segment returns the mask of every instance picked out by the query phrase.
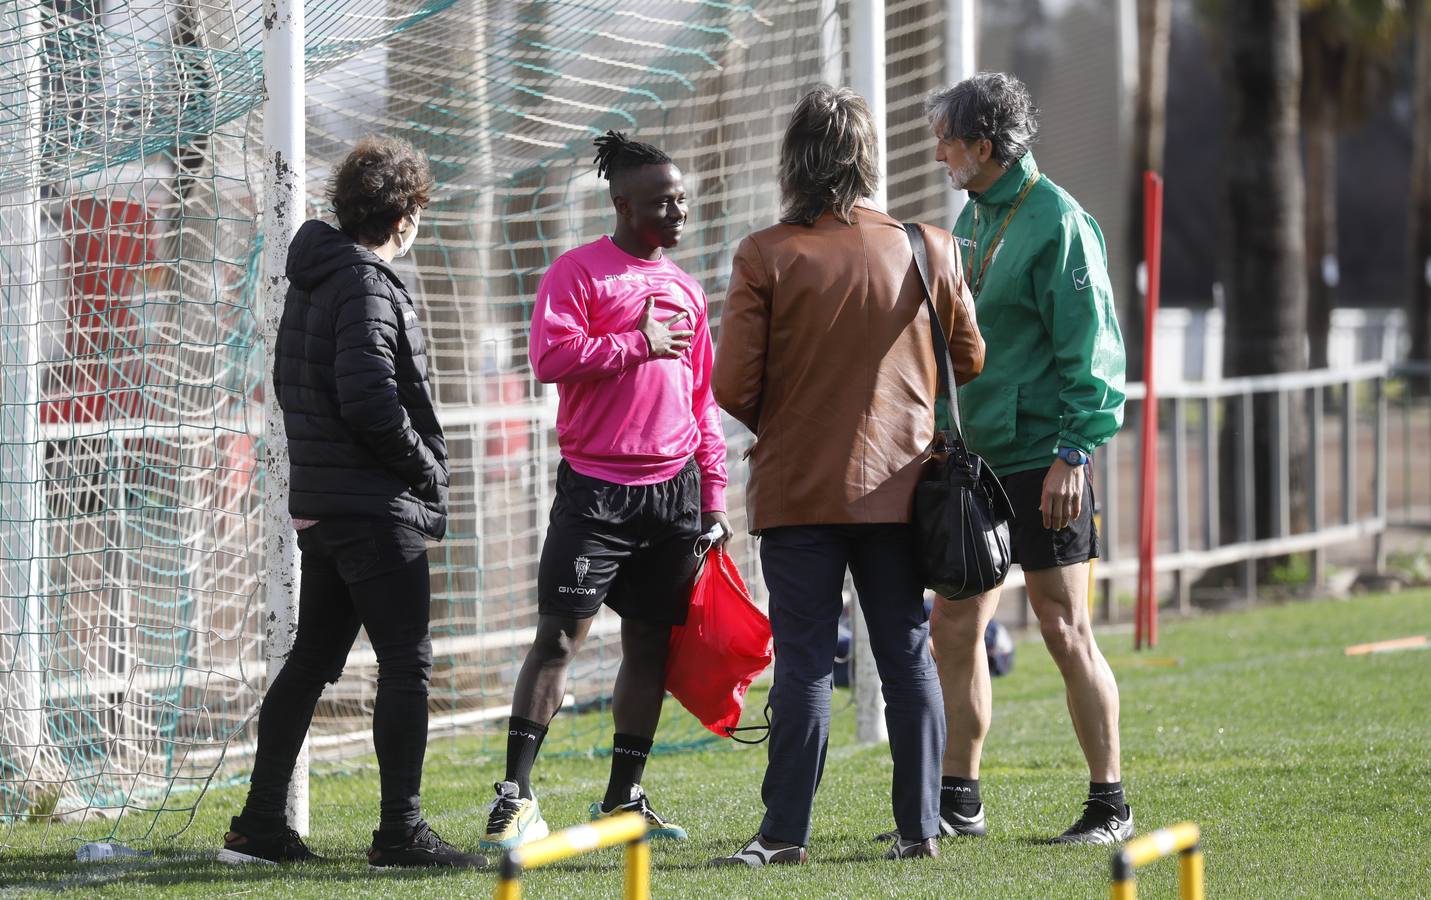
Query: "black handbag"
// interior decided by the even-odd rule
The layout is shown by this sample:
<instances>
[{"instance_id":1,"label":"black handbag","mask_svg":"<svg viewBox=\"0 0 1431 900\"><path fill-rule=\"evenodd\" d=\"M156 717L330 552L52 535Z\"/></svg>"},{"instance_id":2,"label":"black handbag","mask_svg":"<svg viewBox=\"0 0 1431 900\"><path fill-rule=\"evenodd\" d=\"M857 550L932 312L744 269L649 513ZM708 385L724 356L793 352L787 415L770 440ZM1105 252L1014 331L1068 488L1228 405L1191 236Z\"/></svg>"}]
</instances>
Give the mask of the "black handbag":
<instances>
[{"instance_id":1,"label":"black handbag","mask_svg":"<svg viewBox=\"0 0 1431 900\"><path fill-rule=\"evenodd\" d=\"M939 384L938 395L948 399L952 431L936 430L915 494L913 518L918 541L917 552L924 585L949 600L964 600L991 590L1004 582L1011 564L1010 524L1013 519L1013 511L999 478L983 459L969 451L961 433L957 394L948 344L932 300L926 246L917 225L904 224L924 291L925 304L929 314Z\"/></svg>"}]
</instances>

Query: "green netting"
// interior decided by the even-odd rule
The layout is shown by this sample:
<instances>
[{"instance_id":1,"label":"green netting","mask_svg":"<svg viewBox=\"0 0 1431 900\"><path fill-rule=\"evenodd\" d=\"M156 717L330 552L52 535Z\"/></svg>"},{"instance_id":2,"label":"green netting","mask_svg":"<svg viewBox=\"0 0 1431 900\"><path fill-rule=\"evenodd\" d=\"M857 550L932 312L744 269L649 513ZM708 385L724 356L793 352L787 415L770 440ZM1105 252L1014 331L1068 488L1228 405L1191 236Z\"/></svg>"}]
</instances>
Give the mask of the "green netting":
<instances>
[{"instance_id":1,"label":"green netting","mask_svg":"<svg viewBox=\"0 0 1431 900\"><path fill-rule=\"evenodd\" d=\"M0 845L40 835L20 824L38 812L107 817L191 810L210 780L245 775L262 687L262 365L256 290L261 211L262 4L251 0L7 1L0 11L0 266L3 281L0 532L0 824ZM482 746L496 751L512 684L535 620L535 572L555 473L555 391L533 381L526 359L526 328L536 281L556 255L609 230L609 201L590 164L592 137L613 126L664 147L684 169L692 202L690 229L674 258L706 285L716 321L731 254L739 237L776 219L775 158L784 117L822 72L821 22L837 5L819 0L535 2L325 0L307 5L309 212L321 215L324 179L356 138L371 132L401 133L429 155L439 184L414 253L399 263L423 310L437 395L454 465L450 536L434 554L433 734L490 734ZM938 221L944 204L917 103L942 73L942 3L889 3L890 194L896 215ZM316 766L368 751L375 659L361 638L342 680L325 693L312 729ZM620 659L614 619L602 615L568 682L573 709L602 708ZM603 753L611 731L606 716L558 717L553 745ZM731 517L742 531L743 431L731 423ZM663 746L696 746L707 734L683 712L662 723ZM752 542L736 545L752 587L761 587Z\"/></svg>"}]
</instances>

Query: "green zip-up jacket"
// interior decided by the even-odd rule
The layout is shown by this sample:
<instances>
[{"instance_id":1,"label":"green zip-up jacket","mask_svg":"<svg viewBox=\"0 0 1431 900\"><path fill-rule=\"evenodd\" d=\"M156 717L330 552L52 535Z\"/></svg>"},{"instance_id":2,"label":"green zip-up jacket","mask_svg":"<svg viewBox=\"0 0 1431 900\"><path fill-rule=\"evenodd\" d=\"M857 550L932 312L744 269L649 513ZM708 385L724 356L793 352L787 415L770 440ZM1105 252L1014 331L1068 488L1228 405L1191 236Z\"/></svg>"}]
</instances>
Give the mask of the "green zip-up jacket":
<instances>
[{"instance_id":1,"label":"green zip-up jacket","mask_svg":"<svg viewBox=\"0 0 1431 900\"><path fill-rule=\"evenodd\" d=\"M1095 220L1065 191L1043 176L1031 189L1008 226L983 277L975 301L976 319L986 344L986 362L980 377L957 389L965 441L1001 475L1050 466L1059 447L1072 447L1091 453L1114 436L1123 423L1125 355L1115 310L1103 238ZM982 194L972 194L953 231L972 288L983 256L1025 185L1038 172L1032 154L1026 154Z\"/></svg>"}]
</instances>

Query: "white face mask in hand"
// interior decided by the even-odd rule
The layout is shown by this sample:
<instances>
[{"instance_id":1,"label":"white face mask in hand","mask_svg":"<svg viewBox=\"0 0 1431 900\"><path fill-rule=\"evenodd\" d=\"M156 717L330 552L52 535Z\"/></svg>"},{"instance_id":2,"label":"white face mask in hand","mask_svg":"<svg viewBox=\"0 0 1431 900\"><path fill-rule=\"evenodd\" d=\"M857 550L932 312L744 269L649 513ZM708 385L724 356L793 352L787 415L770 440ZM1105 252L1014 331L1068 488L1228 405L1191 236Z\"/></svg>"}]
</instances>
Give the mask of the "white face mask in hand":
<instances>
[{"instance_id":1,"label":"white face mask in hand","mask_svg":"<svg viewBox=\"0 0 1431 900\"><path fill-rule=\"evenodd\" d=\"M400 258L406 255L410 250L415 242L418 232L418 216L415 214L407 218L412 224L412 228L405 239L400 237L400 243L395 254L394 258Z\"/></svg>"}]
</instances>

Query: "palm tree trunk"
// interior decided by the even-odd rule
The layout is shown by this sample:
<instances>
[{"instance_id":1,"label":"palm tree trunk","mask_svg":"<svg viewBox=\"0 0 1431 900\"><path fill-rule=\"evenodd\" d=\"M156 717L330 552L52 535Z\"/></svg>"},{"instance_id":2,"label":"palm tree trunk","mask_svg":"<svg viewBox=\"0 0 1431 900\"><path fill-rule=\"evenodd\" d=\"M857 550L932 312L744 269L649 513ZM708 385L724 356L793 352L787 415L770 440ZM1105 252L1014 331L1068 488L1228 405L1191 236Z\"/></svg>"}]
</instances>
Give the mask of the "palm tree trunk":
<instances>
[{"instance_id":1,"label":"palm tree trunk","mask_svg":"<svg viewBox=\"0 0 1431 900\"><path fill-rule=\"evenodd\" d=\"M1231 377L1305 369L1305 295L1303 212L1304 189L1298 144L1301 61L1296 0L1271 0L1265 3L1227 3L1225 78L1228 95L1225 201L1228 205L1229 267L1225 375Z\"/></svg>"},{"instance_id":2,"label":"palm tree trunk","mask_svg":"<svg viewBox=\"0 0 1431 900\"><path fill-rule=\"evenodd\" d=\"M1414 107L1414 125L1408 224L1411 275L1407 318L1412 340L1411 357L1417 360L1431 360L1431 0L1416 0L1412 7L1415 24Z\"/></svg>"},{"instance_id":3,"label":"palm tree trunk","mask_svg":"<svg viewBox=\"0 0 1431 900\"><path fill-rule=\"evenodd\" d=\"M1271 0L1259 3L1226 3L1224 76L1227 98L1224 201L1227 205L1225 376L1232 377L1296 371L1306 368L1306 280L1303 221L1304 184L1299 148L1301 57L1297 0ZM1226 415L1222 433L1222 503L1224 540L1263 538L1275 533L1278 519L1273 484L1279 478L1278 435L1268 424L1277 421L1275 394L1253 397L1253 434L1244 436L1239 415ZM1288 420L1293 528L1304 516L1305 494L1295 474L1305 469L1304 420L1293 414ZM1243 494L1252 490L1254 519L1249 528L1241 528L1237 516ZM1235 475L1245 464L1251 469L1251 485ZM1249 437L1251 460L1238 450Z\"/></svg>"},{"instance_id":4,"label":"palm tree trunk","mask_svg":"<svg viewBox=\"0 0 1431 900\"><path fill-rule=\"evenodd\" d=\"M1328 338L1335 291L1337 242L1337 106L1335 85L1329 85L1321 69L1327 61L1313 47L1306 58L1306 77L1314 89L1307 105L1305 153L1306 207L1307 331L1309 342L1309 362L1311 368L1325 368L1328 364Z\"/></svg>"}]
</instances>

